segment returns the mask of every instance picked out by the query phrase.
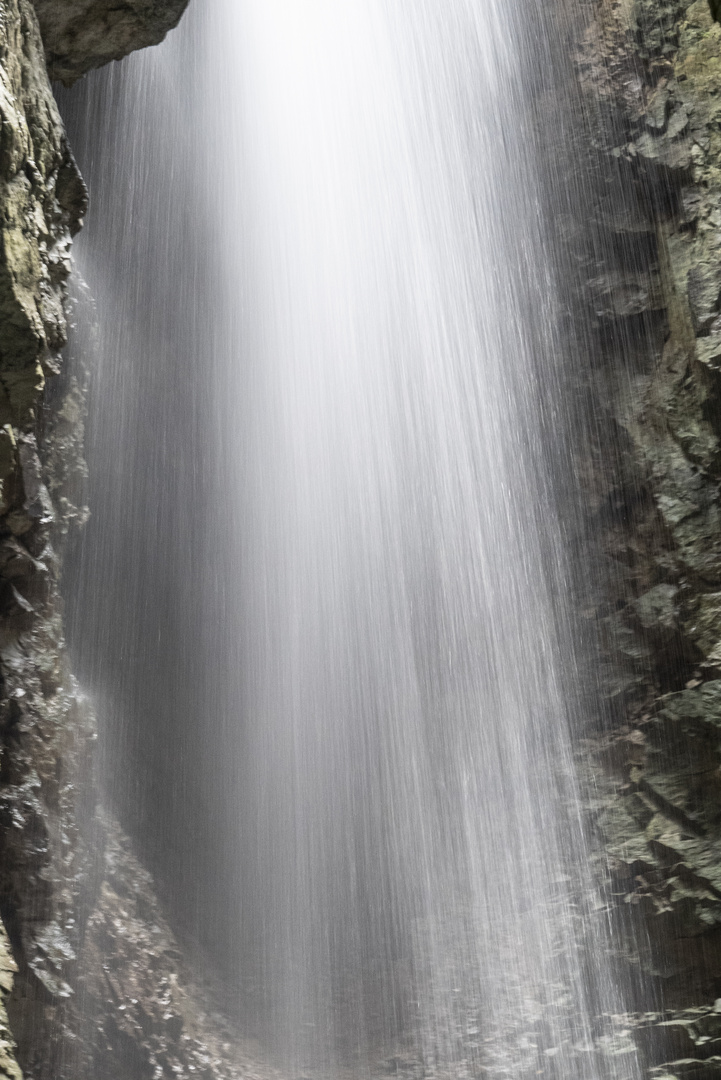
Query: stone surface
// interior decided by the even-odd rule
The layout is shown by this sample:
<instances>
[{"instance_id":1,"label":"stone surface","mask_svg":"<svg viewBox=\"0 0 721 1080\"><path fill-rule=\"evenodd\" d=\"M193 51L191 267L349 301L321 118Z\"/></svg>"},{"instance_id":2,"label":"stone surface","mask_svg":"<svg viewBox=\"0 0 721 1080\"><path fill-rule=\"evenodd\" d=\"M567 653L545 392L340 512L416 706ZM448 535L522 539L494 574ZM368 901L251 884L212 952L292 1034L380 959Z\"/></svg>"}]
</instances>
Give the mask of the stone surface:
<instances>
[{"instance_id":1,"label":"stone surface","mask_svg":"<svg viewBox=\"0 0 721 1080\"><path fill-rule=\"evenodd\" d=\"M58 583L62 545L69 530L84 521L82 440L85 411L83 369L60 352L65 344L70 243L86 208L85 190L70 153L49 83L35 9L29 0L0 0L0 419L0 916L0 1078L35 1080L158 1080L169 1077L221 1080L258 1075L251 1048L241 1044L210 1004L213 995L184 969L178 944L164 918L150 877L135 860L118 826L100 810L94 779L96 723L69 670L63 637ZM139 4L85 5L38 3L55 42L72 40L72 14L100 50L90 53L76 34L72 64L93 63L159 38L179 15L182 5ZM72 300L77 317L90 318L82 286Z\"/></svg>"},{"instance_id":2,"label":"stone surface","mask_svg":"<svg viewBox=\"0 0 721 1080\"><path fill-rule=\"evenodd\" d=\"M48 69L51 79L70 85L87 71L123 57L134 50L159 43L179 21L189 0L33 0L44 42Z\"/></svg>"},{"instance_id":3,"label":"stone surface","mask_svg":"<svg viewBox=\"0 0 721 1080\"><path fill-rule=\"evenodd\" d=\"M0 925L0 1080L22 1080L22 1073L17 1063L15 1055L16 1046L9 1024L7 1013L7 1000L12 989L17 966L13 960L8 940L4 928Z\"/></svg>"},{"instance_id":4,"label":"stone surface","mask_svg":"<svg viewBox=\"0 0 721 1080\"><path fill-rule=\"evenodd\" d=\"M721 317L721 29L707 0L592 0L589 22L576 54L578 77L597 124L594 134L600 147L597 220L601 250L619 254L605 270L610 281L633 260L656 273L656 307L638 313L607 303L611 331L589 343L600 373L592 378L591 402L601 418L588 465L590 526L611 568L604 578L605 593L593 610L600 615L607 664L614 674L606 689L616 726L591 737L580 758L589 780L588 810L603 856L598 860L621 958L636 992L630 1004L640 1011L630 1022L650 1075L659 1079L721 1076L721 1026L715 1004L721 990L721 461ZM645 256L619 214L603 214L604 190L616 174L634 195L641 221L654 222Z\"/></svg>"},{"instance_id":5,"label":"stone surface","mask_svg":"<svg viewBox=\"0 0 721 1080\"><path fill-rule=\"evenodd\" d=\"M3 120L0 148L0 475L2 486L0 509L0 861L0 908L10 932L19 970L15 993L25 994L34 982L64 992L47 929L67 922L76 895L72 882L84 859L76 842L75 795L69 768L63 777L58 762L79 762L93 731L83 719L75 688L60 659L61 637L56 598L56 559L50 535L55 515L45 483L36 439L45 381L59 370L58 354L65 342L64 289L69 270L69 244L85 209L85 191L67 145L45 72L43 49L33 9L25 0L4 0L0 7L0 108ZM11 1043L3 1037L3 1054L10 1061Z\"/></svg>"}]
</instances>

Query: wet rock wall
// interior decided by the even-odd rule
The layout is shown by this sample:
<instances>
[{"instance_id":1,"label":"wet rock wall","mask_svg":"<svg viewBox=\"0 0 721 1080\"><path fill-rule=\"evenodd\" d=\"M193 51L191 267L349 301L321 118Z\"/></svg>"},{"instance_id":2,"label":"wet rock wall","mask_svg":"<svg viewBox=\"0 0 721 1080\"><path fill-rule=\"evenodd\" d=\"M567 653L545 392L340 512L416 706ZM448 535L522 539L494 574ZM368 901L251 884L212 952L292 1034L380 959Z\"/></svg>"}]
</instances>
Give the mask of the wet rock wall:
<instances>
[{"instance_id":1,"label":"wet rock wall","mask_svg":"<svg viewBox=\"0 0 721 1080\"><path fill-rule=\"evenodd\" d=\"M590 238L584 280L572 301L588 315L588 374L583 380L589 408L597 420L582 463L594 545L586 554L604 568L581 611L600 633L608 677L600 687L605 721L581 748L582 765L595 788L588 805L621 964L631 987L632 1023L650 1075L664 1077L721 1077L721 381L721 27L708 0L685 2L602 0L589 6L589 23L574 49L576 72L595 149Z\"/></svg>"},{"instance_id":2,"label":"wet rock wall","mask_svg":"<svg viewBox=\"0 0 721 1080\"><path fill-rule=\"evenodd\" d=\"M82 440L85 411L83 368L66 352L67 318L92 319L92 306L81 289L68 301L69 248L87 206L85 188L68 147L45 68L68 81L98 63L159 39L180 15L185 3L69 4L0 0L0 515L0 995L0 1077L57 1080L183 1077L210 1080L257 1075L250 1054L227 1030L194 966L192 978L158 903L151 878L136 861L118 825L100 810L94 778L96 722L67 665L58 587L62 549L67 532L84 521Z\"/></svg>"}]
</instances>

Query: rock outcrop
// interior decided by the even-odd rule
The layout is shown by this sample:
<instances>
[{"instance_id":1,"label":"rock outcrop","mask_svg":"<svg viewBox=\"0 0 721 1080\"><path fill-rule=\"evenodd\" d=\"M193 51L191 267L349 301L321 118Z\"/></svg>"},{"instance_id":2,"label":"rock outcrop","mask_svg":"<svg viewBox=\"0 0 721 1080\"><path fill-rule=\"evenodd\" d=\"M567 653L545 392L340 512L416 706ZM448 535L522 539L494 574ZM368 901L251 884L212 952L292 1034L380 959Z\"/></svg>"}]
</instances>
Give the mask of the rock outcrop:
<instances>
[{"instance_id":1,"label":"rock outcrop","mask_svg":"<svg viewBox=\"0 0 721 1080\"><path fill-rule=\"evenodd\" d=\"M159 43L171 29L177 25L189 0L81 0L34 0L51 79L70 85L88 71L125 56L134 50Z\"/></svg>"}]
</instances>

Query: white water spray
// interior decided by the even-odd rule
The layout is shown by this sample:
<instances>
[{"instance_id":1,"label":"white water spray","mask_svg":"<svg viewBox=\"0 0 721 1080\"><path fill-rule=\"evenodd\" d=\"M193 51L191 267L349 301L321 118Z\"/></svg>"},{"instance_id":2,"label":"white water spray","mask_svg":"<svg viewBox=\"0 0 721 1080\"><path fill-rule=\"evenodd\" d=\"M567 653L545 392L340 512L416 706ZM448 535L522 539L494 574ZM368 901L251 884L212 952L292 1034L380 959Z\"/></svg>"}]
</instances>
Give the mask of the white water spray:
<instances>
[{"instance_id":1,"label":"white water spray","mask_svg":"<svg viewBox=\"0 0 721 1080\"><path fill-rule=\"evenodd\" d=\"M223 850L240 868L221 904L234 913L239 944L228 942L241 982L248 979L263 1032L294 1076L368 1070L391 1056L426 1076L539 1075L578 1080L632 1080L634 1055L604 1056L602 1014L621 1010L588 893L571 881L591 879L575 783L570 729L575 673L567 611L564 531L557 518L542 405L562 393L553 262L547 250L529 85L531 62L548 63L542 14L496 0L193 0L195 8L164 49L135 61L149 114L178 117L172 87L199 32L210 64L195 81L194 121L219 290L179 267L179 289L207 320L206 437L211 447L198 574L214 598L196 612L214 680L217 744ZM114 452L97 438L96 462Z\"/></svg>"}]
</instances>

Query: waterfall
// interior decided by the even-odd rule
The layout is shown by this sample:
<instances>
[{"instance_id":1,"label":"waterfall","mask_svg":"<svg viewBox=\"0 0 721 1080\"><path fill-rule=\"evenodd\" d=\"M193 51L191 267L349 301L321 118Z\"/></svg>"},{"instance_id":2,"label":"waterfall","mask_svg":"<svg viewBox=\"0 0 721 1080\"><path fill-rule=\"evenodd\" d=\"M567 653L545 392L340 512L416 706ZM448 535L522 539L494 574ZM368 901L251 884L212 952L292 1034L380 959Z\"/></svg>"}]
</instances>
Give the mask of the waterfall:
<instances>
[{"instance_id":1,"label":"waterfall","mask_svg":"<svg viewBox=\"0 0 721 1080\"><path fill-rule=\"evenodd\" d=\"M538 161L543 131L534 95L554 81L552 37L562 5L473 0L194 0L182 25L162 47L131 58L63 99L66 116L96 207L77 255L100 311L88 446L94 517L73 560L70 623L77 665L104 718L108 790L172 894L177 917L202 938L237 989L238 1011L293 1077L393 1071L415 1076L524 1076L633 1080L636 1058L609 1035L608 1017L621 1013L574 780L573 733L581 729L568 548L569 523L559 512L557 469L564 460L564 356L557 260L549 240L549 197Z\"/></svg>"}]
</instances>

